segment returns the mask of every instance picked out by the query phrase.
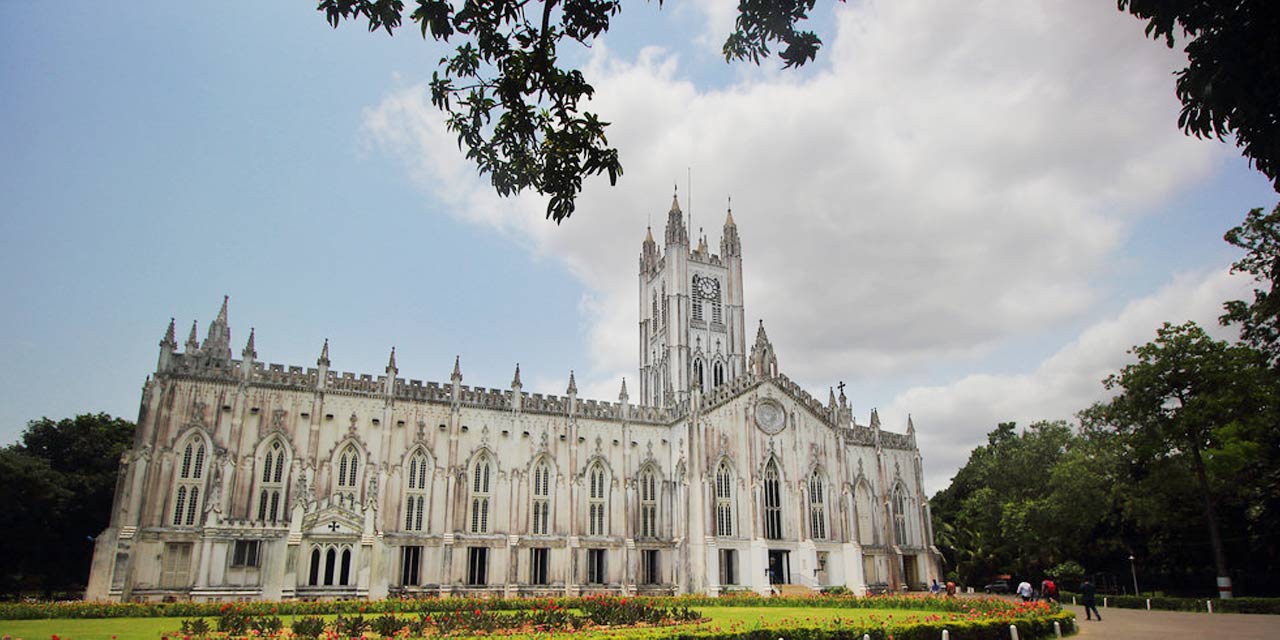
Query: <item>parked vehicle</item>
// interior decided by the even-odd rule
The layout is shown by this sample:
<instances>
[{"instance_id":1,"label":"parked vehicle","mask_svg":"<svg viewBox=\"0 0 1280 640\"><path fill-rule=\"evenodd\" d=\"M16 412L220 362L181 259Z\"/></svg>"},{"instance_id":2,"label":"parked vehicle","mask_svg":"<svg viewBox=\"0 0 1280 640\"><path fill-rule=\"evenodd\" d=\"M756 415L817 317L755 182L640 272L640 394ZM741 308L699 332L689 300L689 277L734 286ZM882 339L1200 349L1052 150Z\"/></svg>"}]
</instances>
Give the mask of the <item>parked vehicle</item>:
<instances>
[{"instance_id":1,"label":"parked vehicle","mask_svg":"<svg viewBox=\"0 0 1280 640\"><path fill-rule=\"evenodd\" d=\"M1003 580L997 580L984 586L983 589L986 594L1005 594L1010 593L1010 586L1008 582L1002 579Z\"/></svg>"}]
</instances>

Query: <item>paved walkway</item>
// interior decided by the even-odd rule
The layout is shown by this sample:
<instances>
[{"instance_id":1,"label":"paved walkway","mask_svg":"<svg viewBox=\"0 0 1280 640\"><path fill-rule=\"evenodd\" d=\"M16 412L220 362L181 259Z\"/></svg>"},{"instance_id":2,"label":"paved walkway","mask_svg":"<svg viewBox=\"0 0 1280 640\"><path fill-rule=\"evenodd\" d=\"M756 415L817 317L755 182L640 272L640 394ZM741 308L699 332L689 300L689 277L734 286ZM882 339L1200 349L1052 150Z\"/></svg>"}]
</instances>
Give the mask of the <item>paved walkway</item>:
<instances>
[{"instance_id":1,"label":"paved walkway","mask_svg":"<svg viewBox=\"0 0 1280 640\"><path fill-rule=\"evenodd\" d=\"M1066 605L1066 609L1075 613L1080 630L1078 638L1092 640L1214 640L1280 639L1280 615L1244 614L1233 614L1156 611L1110 608L1099 608L1103 622L1085 620L1083 607Z\"/></svg>"}]
</instances>

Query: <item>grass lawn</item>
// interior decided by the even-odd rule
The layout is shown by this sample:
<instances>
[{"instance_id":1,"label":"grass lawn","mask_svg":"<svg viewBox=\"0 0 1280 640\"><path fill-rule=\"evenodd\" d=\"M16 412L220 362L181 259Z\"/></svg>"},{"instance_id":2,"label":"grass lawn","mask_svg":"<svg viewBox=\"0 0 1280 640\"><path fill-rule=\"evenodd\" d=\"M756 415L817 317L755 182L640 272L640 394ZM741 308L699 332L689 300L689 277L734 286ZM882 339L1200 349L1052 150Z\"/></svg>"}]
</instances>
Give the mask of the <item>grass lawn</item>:
<instances>
[{"instance_id":1,"label":"grass lawn","mask_svg":"<svg viewBox=\"0 0 1280 640\"><path fill-rule=\"evenodd\" d=\"M146 618L58 619L28 620L0 620L0 636L7 636L14 640L51 640L55 634L60 640L159 640L165 634L178 631L182 618L173 617L157 618ZM725 629L780 625L785 622L816 625L839 619L842 624L858 625L867 621L874 616L878 622L890 618L917 615L922 612L897 609L864 609L777 607L701 607L697 609L710 621L702 624ZM627 630L619 629L606 634L613 637L627 635ZM548 634L537 634L541 640L556 637ZM290 623L290 617L282 616L286 628ZM210 626L215 626L213 618L209 618ZM331 621L334 616L321 616ZM377 616L366 614L369 619ZM573 638L574 634L562 634Z\"/></svg>"}]
</instances>

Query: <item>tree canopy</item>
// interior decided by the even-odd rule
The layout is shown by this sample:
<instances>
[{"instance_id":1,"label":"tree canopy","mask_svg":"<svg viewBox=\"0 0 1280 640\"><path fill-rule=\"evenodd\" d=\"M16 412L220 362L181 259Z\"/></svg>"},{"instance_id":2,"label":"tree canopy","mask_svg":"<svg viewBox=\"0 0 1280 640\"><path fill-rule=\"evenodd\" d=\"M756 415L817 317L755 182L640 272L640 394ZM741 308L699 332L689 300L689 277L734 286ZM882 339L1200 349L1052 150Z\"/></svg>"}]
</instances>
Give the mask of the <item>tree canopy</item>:
<instances>
[{"instance_id":1,"label":"tree canopy","mask_svg":"<svg viewBox=\"0 0 1280 640\"><path fill-rule=\"evenodd\" d=\"M1267 215L1261 208L1251 210L1242 224L1228 231L1224 237L1227 242L1247 251L1246 255L1232 265L1232 273L1249 273L1258 285L1254 290L1254 300L1250 303L1238 300L1229 301L1224 305L1226 312L1219 320L1225 325L1240 324L1242 339L1265 355L1271 367L1280 367L1280 293L1276 289L1276 283L1280 281L1280 204Z\"/></svg>"},{"instance_id":2,"label":"tree canopy","mask_svg":"<svg viewBox=\"0 0 1280 640\"><path fill-rule=\"evenodd\" d=\"M1280 36L1280 4L1272 0L1238 0L1230 2L1215 2L1203 0L1118 0L1118 8L1147 21L1146 34L1172 48L1179 35L1187 41L1188 66L1177 72L1176 93L1183 106L1177 124L1190 136L1219 138L1233 133L1244 156L1280 190Z\"/></svg>"},{"instance_id":3,"label":"tree canopy","mask_svg":"<svg viewBox=\"0 0 1280 640\"><path fill-rule=\"evenodd\" d=\"M6 553L0 554L0 588L9 593L38 589L47 596L58 590L79 588L87 582L94 539L107 525L113 500L120 455L132 442L135 426L130 422L99 413L55 421L47 418L31 421L17 443L0 449L0 505L0 527L5 533Z\"/></svg>"},{"instance_id":4,"label":"tree canopy","mask_svg":"<svg viewBox=\"0 0 1280 640\"><path fill-rule=\"evenodd\" d=\"M418 26L423 38L455 45L451 54L441 58L430 82L432 104L447 115L447 129L456 134L459 147L502 197L530 189L550 197L546 216L559 223L572 214L585 177L605 173L613 185L623 171L617 150L609 145L606 134L609 123L581 107L595 92L580 70L566 67L560 58L562 42L587 47L609 29L611 19L623 9L621 0L490 0L453 3L448 0L415 0L417 6L407 17ZM822 42L815 33L795 28L813 8L817 0L741 0L735 29L722 48L727 61L746 60L758 63L777 46L785 67L796 67L813 60ZM335 29L345 20L364 20L370 32L395 33L402 24L405 8L403 0L320 0L318 8Z\"/></svg>"}]
</instances>

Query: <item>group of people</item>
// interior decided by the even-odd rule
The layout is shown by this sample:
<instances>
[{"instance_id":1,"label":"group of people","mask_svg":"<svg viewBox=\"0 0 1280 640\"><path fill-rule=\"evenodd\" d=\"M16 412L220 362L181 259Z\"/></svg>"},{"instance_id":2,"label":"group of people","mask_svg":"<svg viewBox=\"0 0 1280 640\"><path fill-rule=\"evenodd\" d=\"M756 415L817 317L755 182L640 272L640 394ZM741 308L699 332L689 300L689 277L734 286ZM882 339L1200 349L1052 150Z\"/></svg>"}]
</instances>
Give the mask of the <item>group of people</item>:
<instances>
[{"instance_id":1,"label":"group of people","mask_svg":"<svg viewBox=\"0 0 1280 640\"><path fill-rule=\"evenodd\" d=\"M936 596L945 591L946 597L954 597L956 594L956 584L952 581L947 581L945 586L939 584L937 580L933 579L930 588L930 594Z\"/></svg>"},{"instance_id":2,"label":"group of people","mask_svg":"<svg viewBox=\"0 0 1280 640\"><path fill-rule=\"evenodd\" d=\"M1059 602L1059 592L1056 583L1051 579L1046 579L1041 582L1039 591L1034 590L1031 584L1025 580L1018 585L1015 592L1024 602L1030 602L1037 599L1045 600L1055 604ZM1080 601L1085 610L1087 620L1096 619L1101 622L1101 616L1096 606L1096 586L1086 578L1080 585L1079 590L1081 597ZM945 588L946 597L954 597L956 593L956 584L952 581L946 582L945 587L934 578L930 587L930 593L935 596L940 595Z\"/></svg>"}]
</instances>

